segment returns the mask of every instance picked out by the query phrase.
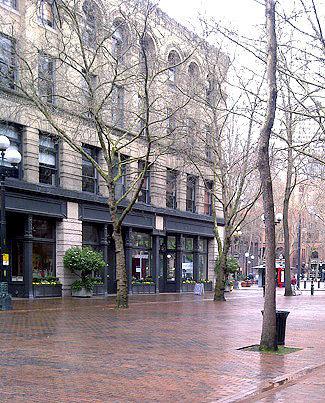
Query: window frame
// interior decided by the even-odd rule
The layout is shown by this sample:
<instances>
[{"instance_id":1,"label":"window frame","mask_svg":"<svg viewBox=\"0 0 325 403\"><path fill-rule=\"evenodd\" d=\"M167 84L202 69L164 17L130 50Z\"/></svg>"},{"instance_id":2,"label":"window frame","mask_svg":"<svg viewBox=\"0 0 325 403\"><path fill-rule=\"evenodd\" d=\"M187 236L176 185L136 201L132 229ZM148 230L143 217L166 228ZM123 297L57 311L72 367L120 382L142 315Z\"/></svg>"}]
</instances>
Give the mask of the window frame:
<instances>
[{"instance_id":1,"label":"window frame","mask_svg":"<svg viewBox=\"0 0 325 403\"><path fill-rule=\"evenodd\" d=\"M212 216L212 193L211 193L213 190L213 181L211 180L204 180L205 184L204 193L204 214L210 216Z\"/></svg>"},{"instance_id":2,"label":"window frame","mask_svg":"<svg viewBox=\"0 0 325 403\"><path fill-rule=\"evenodd\" d=\"M0 59L1 63L0 66L5 66L6 70L5 74L1 75L0 80L0 86L11 90L15 90L15 83L17 72L16 58L15 55L16 43L16 39L1 32L0 33L0 45L1 43L1 39L7 40L10 45L10 54L8 58L8 63L5 59L5 55L6 49L0 46Z\"/></svg>"},{"instance_id":3,"label":"window frame","mask_svg":"<svg viewBox=\"0 0 325 403\"><path fill-rule=\"evenodd\" d=\"M22 179L23 169L23 149L22 132L22 128L16 124L2 121L0 121L0 135L5 135L10 141L10 147L17 149L21 155L21 161L18 165L17 169L8 171L6 175L8 178L20 180ZM16 134L16 136L12 136L11 133L14 131ZM14 143L15 147L13 147Z\"/></svg>"},{"instance_id":4,"label":"window frame","mask_svg":"<svg viewBox=\"0 0 325 403\"><path fill-rule=\"evenodd\" d=\"M124 87L114 85L112 90L111 107L111 115L112 125L120 128L124 128Z\"/></svg>"},{"instance_id":5,"label":"window frame","mask_svg":"<svg viewBox=\"0 0 325 403\"><path fill-rule=\"evenodd\" d=\"M39 1L38 14L38 18L40 22L43 26L48 27L52 29L56 29L56 23L55 19L56 15L55 8L55 1L53 0L41 0ZM48 6L50 10L50 16L52 17L52 21L47 18L46 15L46 7Z\"/></svg>"},{"instance_id":6,"label":"window frame","mask_svg":"<svg viewBox=\"0 0 325 403\"><path fill-rule=\"evenodd\" d=\"M137 202L147 204L151 204L150 195L150 168L148 168L145 174L144 181L141 187L140 193L138 194ZM138 160L138 174L140 175L142 171L143 173L145 161L140 160L139 162Z\"/></svg>"},{"instance_id":7,"label":"window frame","mask_svg":"<svg viewBox=\"0 0 325 403\"><path fill-rule=\"evenodd\" d=\"M177 209L177 185L178 171L168 168L166 170L166 207L169 208L173 209ZM172 186L172 190L170 191L167 190L170 183ZM170 181L167 180L170 179Z\"/></svg>"},{"instance_id":8,"label":"window frame","mask_svg":"<svg viewBox=\"0 0 325 403\"><path fill-rule=\"evenodd\" d=\"M0 4L4 6L12 9L18 11L18 0L0 0ZM9 3L11 4L8 4Z\"/></svg>"},{"instance_id":9,"label":"window frame","mask_svg":"<svg viewBox=\"0 0 325 403\"><path fill-rule=\"evenodd\" d=\"M82 191L85 192L92 194L99 194L99 175L97 170L93 165L88 159L88 158L83 155L82 156ZM83 144L82 147L89 155L91 155L94 160L98 162L100 149L97 147L91 145L85 144ZM83 172L83 168L87 166L91 166L92 167L94 171L94 175L93 176L85 175ZM85 179L87 179L93 181L93 189L92 191L86 190L84 188L85 183L86 185Z\"/></svg>"},{"instance_id":10,"label":"window frame","mask_svg":"<svg viewBox=\"0 0 325 403\"><path fill-rule=\"evenodd\" d=\"M53 57L45 53L39 53L38 70L38 84L39 94L41 98L46 98L46 103L54 105L55 101L55 61ZM46 73L50 77L43 76L43 70L45 71L42 66L46 62L47 69Z\"/></svg>"},{"instance_id":11,"label":"window frame","mask_svg":"<svg viewBox=\"0 0 325 403\"><path fill-rule=\"evenodd\" d=\"M196 211L196 195L197 177L191 174L187 174L186 191L186 211L189 212L195 213ZM191 194L191 198L188 197L189 193L189 190Z\"/></svg>"},{"instance_id":12,"label":"window frame","mask_svg":"<svg viewBox=\"0 0 325 403\"><path fill-rule=\"evenodd\" d=\"M47 186L57 187L59 184L59 144L53 135L40 131L39 134L39 183L43 185L49 185ZM41 153L45 153L49 154L54 155L55 161L54 167L49 164L41 163L40 160ZM41 169L51 171L54 176L54 184L52 175L52 183L41 182ZM41 137L48 138L53 142L54 147L50 147L43 144L41 144Z\"/></svg>"}]
</instances>

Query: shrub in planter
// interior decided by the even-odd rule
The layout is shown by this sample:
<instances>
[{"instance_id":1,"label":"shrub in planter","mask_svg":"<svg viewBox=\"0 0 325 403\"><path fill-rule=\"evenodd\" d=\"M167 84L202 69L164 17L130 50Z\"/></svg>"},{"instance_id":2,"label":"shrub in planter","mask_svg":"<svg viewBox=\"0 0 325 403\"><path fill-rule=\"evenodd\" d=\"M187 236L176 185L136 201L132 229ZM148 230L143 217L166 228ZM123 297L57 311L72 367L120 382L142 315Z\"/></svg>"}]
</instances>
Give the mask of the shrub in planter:
<instances>
[{"instance_id":1,"label":"shrub in planter","mask_svg":"<svg viewBox=\"0 0 325 403\"><path fill-rule=\"evenodd\" d=\"M100 253L91 249L87 247L82 248L80 247L71 247L66 251L63 259L64 267L66 268L79 277L71 286L71 290L79 291L83 288L90 292L92 291L96 280L90 277L93 271L100 271L107 265Z\"/></svg>"}]
</instances>

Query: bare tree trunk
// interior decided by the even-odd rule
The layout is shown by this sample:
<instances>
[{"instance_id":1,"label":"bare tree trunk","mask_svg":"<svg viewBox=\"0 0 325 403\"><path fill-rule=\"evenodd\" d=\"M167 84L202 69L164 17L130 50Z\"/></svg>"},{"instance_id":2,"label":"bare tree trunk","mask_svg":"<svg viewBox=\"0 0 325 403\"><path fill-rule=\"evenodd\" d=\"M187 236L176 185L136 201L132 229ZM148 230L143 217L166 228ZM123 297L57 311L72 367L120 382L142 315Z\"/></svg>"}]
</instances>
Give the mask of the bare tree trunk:
<instances>
[{"instance_id":1,"label":"bare tree trunk","mask_svg":"<svg viewBox=\"0 0 325 403\"><path fill-rule=\"evenodd\" d=\"M266 282L264 308L263 323L260 345L260 349L277 350L276 331L276 302L275 261L275 228L274 205L272 183L270 168L269 153L269 143L275 116L277 92L276 81L276 51L275 14L275 4L273 0L265 0L266 10L267 48L267 74L268 92L267 109L265 119L260 134L258 154L258 167L261 181L266 233Z\"/></svg>"},{"instance_id":2,"label":"bare tree trunk","mask_svg":"<svg viewBox=\"0 0 325 403\"><path fill-rule=\"evenodd\" d=\"M289 208L289 204L292 188L291 182L292 182L293 159L292 144L292 114L290 111L287 119L288 147L288 157L287 176L283 207L283 219L284 241L284 247L285 269L285 296L293 296L291 285L290 262L290 246L289 229L288 214Z\"/></svg>"},{"instance_id":3,"label":"bare tree trunk","mask_svg":"<svg viewBox=\"0 0 325 403\"><path fill-rule=\"evenodd\" d=\"M225 234L225 235L222 252L220 256L220 263L216 268L216 281L214 293L214 301L224 301L225 299L224 293L225 287L225 277L227 262L227 258L230 245L230 241L229 237Z\"/></svg>"},{"instance_id":4,"label":"bare tree trunk","mask_svg":"<svg viewBox=\"0 0 325 403\"><path fill-rule=\"evenodd\" d=\"M115 218L113 226L113 237L115 242L116 264L117 293L116 300L116 308L128 308L128 289L126 269L126 264L124 248L121 227L117 222Z\"/></svg>"}]
</instances>

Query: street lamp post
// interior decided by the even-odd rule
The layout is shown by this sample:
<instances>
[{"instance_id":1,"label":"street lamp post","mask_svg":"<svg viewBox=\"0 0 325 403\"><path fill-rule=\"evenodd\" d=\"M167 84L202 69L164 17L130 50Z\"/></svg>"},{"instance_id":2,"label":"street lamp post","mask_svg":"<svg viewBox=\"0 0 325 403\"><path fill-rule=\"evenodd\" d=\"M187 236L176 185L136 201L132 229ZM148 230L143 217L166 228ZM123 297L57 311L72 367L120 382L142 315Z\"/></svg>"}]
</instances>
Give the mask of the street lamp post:
<instances>
[{"instance_id":1,"label":"street lamp post","mask_svg":"<svg viewBox=\"0 0 325 403\"><path fill-rule=\"evenodd\" d=\"M9 257L7 248L6 233L6 224L5 201L5 181L7 174L11 171L16 169L21 160L21 154L13 148L10 148L10 141L5 135L0 135L0 152L1 156L0 161L0 194L1 200L0 207L1 205L0 220L0 292L0 310L11 310L12 308L11 296L8 291L9 283Z\"/></svg>"},{"instance_id":2,"label":"street lamp post","mask_svg":"<svg viewBox=\"0 0 325 403\"><path fill-rule=\"evenodd\" d=\"M248 262L249 252L246 252L245 255L245 275L247 278L248 271L247 273L247 268Z\"/></svg>"}]
</instances>

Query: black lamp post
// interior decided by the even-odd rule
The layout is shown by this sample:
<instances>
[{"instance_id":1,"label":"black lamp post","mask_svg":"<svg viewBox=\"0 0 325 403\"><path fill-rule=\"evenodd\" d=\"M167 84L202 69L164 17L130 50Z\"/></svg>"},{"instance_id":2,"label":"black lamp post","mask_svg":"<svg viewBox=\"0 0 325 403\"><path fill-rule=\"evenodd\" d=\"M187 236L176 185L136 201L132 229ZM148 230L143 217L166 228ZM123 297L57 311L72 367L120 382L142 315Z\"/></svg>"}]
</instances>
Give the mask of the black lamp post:
<instances>
[{"instance_id":1,"label":"black lamp post","mask_svg":"<svg viewBox=\"0 0 325 403\"><path fill-rule=\"evenodd\" d=\"M0 195L1 199L0 226L0 295L0 310L12 310L11 296L8 292L9 280L9 257L6 236L6 224L5 201L5 180L8 173L16 169L21 160L21 154L15 149L10 147L10 141L5 135L0 135L0 151L1 155L0 164Z\"/></svg>"}]
</instances>

